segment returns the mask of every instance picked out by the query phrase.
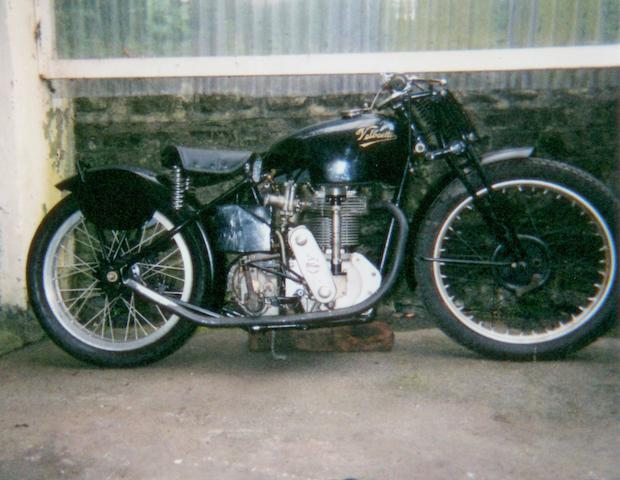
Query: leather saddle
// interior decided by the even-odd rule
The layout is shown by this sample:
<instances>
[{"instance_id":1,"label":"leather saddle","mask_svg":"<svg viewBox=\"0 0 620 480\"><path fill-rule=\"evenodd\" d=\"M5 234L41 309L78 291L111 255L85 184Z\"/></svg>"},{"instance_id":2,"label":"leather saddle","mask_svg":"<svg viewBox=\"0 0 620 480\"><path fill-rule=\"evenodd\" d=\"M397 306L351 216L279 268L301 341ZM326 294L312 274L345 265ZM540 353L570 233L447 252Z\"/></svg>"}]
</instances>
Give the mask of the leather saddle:
<instances>
[{"instance_id":1,"label":"leather saddle","mask_svg":"<svg viewBox=\"0 0 620 480\"><path fill-rule=\"evenodd\" d=\"M199 173L214 175L228 175L236 173L240 169L253 157L254 153L250 151L232 150L201 149L175 145L169 145L162 152L162 165L169 168L179 166L188 172Z\"/></svg>"}]
</instances>

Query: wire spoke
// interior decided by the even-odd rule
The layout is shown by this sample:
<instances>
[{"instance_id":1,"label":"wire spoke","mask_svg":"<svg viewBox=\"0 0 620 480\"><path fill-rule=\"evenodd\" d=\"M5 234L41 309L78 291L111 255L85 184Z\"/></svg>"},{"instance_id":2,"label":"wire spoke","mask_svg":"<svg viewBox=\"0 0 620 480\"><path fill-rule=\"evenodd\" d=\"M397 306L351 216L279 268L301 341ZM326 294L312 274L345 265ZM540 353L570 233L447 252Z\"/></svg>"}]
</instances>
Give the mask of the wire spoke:
<instances>
[{"instance_id":1,"label":"wire spoke","mask_svg":"<svg viewBox=\"0 0 620 480\"><path fill-rule=\"evenodd\" d=\"M534 217L530 208L529 203L525 197L523 195L524 199L523 204L527 213L527 215L532 226L534 233L538 236L540 236L538 228L534 219Z\"/></svg>"},{"instance_id":2,"label":"wire spoke","mask_svg":"<svg viewBox=\"0 0 620 480\"><path fill-rule=\"evenodd\" d=\"M83 287L81 288L59 288L58 291L62 293L67 292L81 292L89 290L91 290L92 287ZM97 286L96 290L100 290Z\"/></svg>"},{"instance_id":3,"label":"wire spoke","mask_svg":"<svg viewBox=\"0 0 620 480\"><path fill-rule=\"evenodd\" d=\"M81 233L85 236L88 241L88 245L93 253L94 257L98 253L103 254L103 247L97 238L92 235L89 231L83 220L82 221L79 226L77 226L75 230ZM100 245L99 251L94 247L93 240Z\"/></svg>"},{"instance_id":4,"label":"wire spoke","mask_svg":"<svg viewBox=\"0 0 620 480\"><path fill-rule=\"evenodd\" d=\"M148 267L143 273L142 271L142 276L148 273L155 268L159 267L161 265L167 260L171 257L176 254L178 254L178 250L174 249L163 258L158 261L159 262L155 264L145 263L140 263L140 265L143 265ZM175 266L180 264L178 260L177 262L176 262L171 265Z\"/></svg>"},{"instance_id":5,"label":"wire spoke","mask_svg":"<svg viewBox=\"0 0 620 480\"><path fill-rule=\"evenodd\" d=\"M108 303L107 298L106 296L103 311L103 318L101 324L101 337L105 339L105 330L107 319L108 307Z\"/></svg>"},{"instance_id":6,"label":"wire spoke","mask_svg":"<svg viewBox=\"0 0 620 480\"><path fill-rule=\"evenodd\" d=\"M455 231L454 232L454 238L457 238L466 248L470 250L473 255L480 260L484 260L484 256L479 253L463 236L461 232Z\"/></svg>"},{"instance_id":7,"label":"wire spoke","mask_svg":"<svg viewBox=\"0 0 620 480\"><path fill-rule=\"evenodd\" d=\"M100 309L98 312L93 315L90 319L86 321L87 322L80 325L85 329L94 321L104 312L104 309Z\"/></svg>"},{"instance_id":8,"label":"wire spoke","mask_svg":"<svg viewBox=\"0 0 620 480\"><path fill-rule=\"evenodd\" d=\"M91 249L92 251L93 256L95 257L97 256L97 252L94 249L92 245L92 244L85 242L84 241L77 238L74 238L74 242L77 244L82 245L87 248Z\"/></svg>"},{"instance_id":9,"label":"wire spoke","mask_svg":"<svg viewBox=\"0 0 620 480\"><path fill-rule=\"evenodd\" d=\"M134 310L138 316L139 315L146 324L147 324L155 331L159 328L154 325L153 325L149 319L137 309L134 309ZM149 334L146 332L145 330L145 334Z\"/></svg>"},{"instance_id":10,"label":"wire spoke","mask_svg":"<svg viewBox=\"0 0 620 480\"><path fill-rule=\"evenodd\" d=\"M162 277L166 277L174 280L180 282L184 282L184 278L180 277L167 273L162 270L158 271L154 271L150 274L147 276L142 276L143 280L154 277L154 276L161 275Z\"/></svg>"},{"instance_id":11,"label":"wire spoke","mask_svg":"<svg viewBox=\"0 0 620 480\"><path fill-rule=\"evenodd\" d=\"M128 232L124 231L120 233L120 240L118 240L118 235L117 233L117 238L118 244L113 255L112 256L113 259L118 258L119 253L120 253L124 243L126 242L127 238L127 233Z\"/></svg>"},{"instance_id":12,"label":"wire spoke","mask_svg":"<svg viewBox=\"0 0 620 480\"><path fill-rule=\"evenodd\" d=\"M141 228L140 240L136 246L138 250L138 252L140 252L144 243L144 237L146 230L146 224L143 224ZM133 252L132 251L132 249L129 249L127 253Z\"/></svg>"},{"instance_id":13,"label":"wire spoke","mask_svg":"<svg viewBox=\"0 0 620 480\"><path fill-rule=\"evenodd\" d=\"M81 269L75 266L58 266L57 269L73 269L76 271L68 273L65 273L61 275L56 274L53 278L56 281L71 277L72 276L80 274L84 274L94 280L96 280L95 276L91 272L93 269L93 267L83 268Z\"/></svg>"},{"instance_id":14,"label":"wire spoke","mask_svg":"<svg viewBox=\"0 0 620 480\"><path fill-rule=\"evenodd\" d=\"M109 307L108 310L108 315L110 326L111 337L113 344L115 341L114 332L114 328L112 316L111 307ZM107 299L106 297L106 301L107 303Z\"/></svg>"},{"instance_id":15,"label":"wire spoke","mask_svg":"<svg viewBox=\"0 0 620 480\"><path fill-rule=\"evenodd\" d=\"M142 234L140 243L134 246L125 252L125 254L129 254L133 253L137 251L141 251L142 247L149 244L158 236L162 233L166 231L164 227L158 224L154 228L155 232L145 239L144 238L146 230L143 229L143 233Z\"/></svg>"},{"instance_id":16,"label":"wire spoke","mask_svg":"<svg viewBox=\"0 0 620 480\"><path fill-rule=\"evenodd\" d=\"M138 332L138 325L144 331L137 318L136 313L135 302L135 298L134 294L132 294L130 303L125 298L121 299L128 309L128 323L126 329L126 338L128 334L130 319L131 318L133 319L134 331L134 336L137 341L139 337ZM147 334L145 331L145 335Z\"/></svg>"},{"instance_id":17,"label":"wire spoke","mask_svg":"<svg viewBox=\"0 0 620 480\"><path fill-rule=\"evenodd\" d=\"M127 319L125 330L124 341L127 342L129 334L129 328L131 321L132 310L134 301L134 295L132 292L129 304L128 305L125 301L128 310Z\"/></svg>"},{"instance_id":18,"label":"wire spoke","mask_svg":"<svg viewBox=\"0 0 620 480\"><path fill-rule=\"evenodd\" d=\"M88 262L83 259L74 252L69 250L67 246L63 245L60 245L60 248L64 250L70 255L72 255L78 262L78 264L83 265L94 273L96 273L96 269L91 265L93 264L97 265L96 264L95 262Z\"/></svg>"},{"instance_id":19,"label":"wire spoke","mask_svg":"<svg viewBox=\"0 0 620 480\"><path fill-rule=\"evenodd\" d=\"M92 296L84 300L76 312L73 313L74 317L78 317L83 309L87 304L87 302L90 298L94 298ZM100 296L99 294L98 296Z\"/></svg>"},{"instance_id":20,"label":"wire spoke","mask_svg":"<svg viewBox=\"0 0 620 480\"><path fill-rule=\"evenodd\" d=\"M97 282L93 282L89 287L84 290L81 294L76 297L70 299L71 303L70 305L66 305L67 310L70 311L76 303L82 299L84 299L82 303L85 303L90 297L90 292L92 292L95 288L95 284L96 286Z\"/></svg>"},{"instance_id":21,"label":"wire spoke","mask_svg":"<svg viewBox=\"0 0 620 480\"><path fill-rule=\"evenodd\" d=\"M158 328L153 325L135 306L135 304L131 307L134 313L134 321L140 328L143 332L145 336L149 335L149 334L144 328L140 322L139 322L137 317L140 316L144 322L148 324L155 332ZM124 303L129 306L130 305L124 298L123 301Z\"/></svg>"},{"instance_id":22,"label":"wire spoke","mask_svg":"<svg viewBox=\"0 0 620 480\"><path fill-rule=\"evenodd\" d=\"M156 308L161 317L164 322L164 323L168 323L169 320L164 314L159 306L160 305L155 305Z\"/></svg>"}]
</instances>

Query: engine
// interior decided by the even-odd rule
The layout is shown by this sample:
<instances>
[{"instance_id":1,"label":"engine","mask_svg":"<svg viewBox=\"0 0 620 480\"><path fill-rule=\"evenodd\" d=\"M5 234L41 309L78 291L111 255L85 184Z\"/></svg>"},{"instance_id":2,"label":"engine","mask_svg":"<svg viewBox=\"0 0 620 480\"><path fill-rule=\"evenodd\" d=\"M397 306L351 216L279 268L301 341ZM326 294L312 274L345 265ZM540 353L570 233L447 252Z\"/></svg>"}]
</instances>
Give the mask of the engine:
<instances>
[{"instance_id":1,"label":"engine","mask_svg":"<svg viewBox=\"0 0 620 480\"><path fill-rule=\"evenodd\" d=\"M246 315L279 315L284 307L307 312L321 311L348 307L361 302L377 291L381 283L381 273L357 248L360 244L360 226L363 216L367 214L367 196L352 188L342 185L329 185L314 189L307 187L299 191L296 183L289 181L271 189L264 197L264 204L273 208L272 235L275 247L271 253L258 253L240 257L231 267L228 277L228 291L232 293L234 302Z\"/></svg>"}]
</instances>

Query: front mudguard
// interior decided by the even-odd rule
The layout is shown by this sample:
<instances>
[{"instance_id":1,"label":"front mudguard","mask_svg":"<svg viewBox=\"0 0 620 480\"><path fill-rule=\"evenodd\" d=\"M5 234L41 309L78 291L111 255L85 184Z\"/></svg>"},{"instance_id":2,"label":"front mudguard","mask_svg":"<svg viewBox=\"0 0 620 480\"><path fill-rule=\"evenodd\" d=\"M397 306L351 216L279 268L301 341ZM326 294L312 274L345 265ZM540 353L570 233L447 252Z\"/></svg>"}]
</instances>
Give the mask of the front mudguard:
<instances>
[{"instance_id":1,"label":"front mudguard","mask_svg":"<svg viewBox=\"0 0 620 480\"><path fill-rule=\"evenodd\" d=\"M80 207L86 218L102 229L126 230L139 228L143 223L151 218L156 209L169 204L170 200L170 191L165 185L161 183L154 173L142 169L131 167L103 167L86 170L82 176L77 175L61 182L56 187L61 190L73 192Z\"/></svg>"},{"instance_id":2,"label":"front mudguard","mask_svg":"<svg viewBox=\"0 0 620 480\"><path fill-rule=\"evenodd\" d=\"M419 207L412 218L410 234L413 236L417 233L416 225L425 217L427 212L434 200L444 188L456 178L456 175L450 171L433 183L426 194L422 199ZM526 159L531 157L534 153L534 147L521 147L519 148L510 148L488 152L482 155L481 160L482 166L487 166L499 162L516 159Z\"/></svg>"}]
</instances>

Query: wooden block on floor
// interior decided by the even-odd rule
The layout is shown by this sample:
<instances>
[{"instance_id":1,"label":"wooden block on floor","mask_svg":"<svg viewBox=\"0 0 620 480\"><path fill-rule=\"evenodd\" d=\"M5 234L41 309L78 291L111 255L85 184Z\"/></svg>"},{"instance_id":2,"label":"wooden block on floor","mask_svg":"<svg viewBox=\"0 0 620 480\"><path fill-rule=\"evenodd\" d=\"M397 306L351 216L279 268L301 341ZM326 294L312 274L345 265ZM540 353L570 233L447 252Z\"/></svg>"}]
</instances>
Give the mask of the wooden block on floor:
<instances>
[{"instance_id":1,"label":"wooden block on floor","mask_svg":"<svg viewBox=\"0 0 620 480\"><path fill-rule=\"evenodd\" d=\"M393 348L394 340L394 334L392 328L385 322L378 321L366 324L307 330L282 330L276 332L275 342L276 350L292 350L314 352L353 352L376 351L389 351ZM269 351L270 347L271 332L249 333L249 350L254 352Z\"/></svg>"}]
</instances>

